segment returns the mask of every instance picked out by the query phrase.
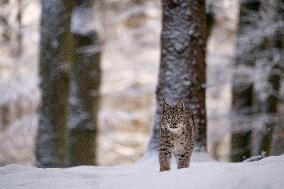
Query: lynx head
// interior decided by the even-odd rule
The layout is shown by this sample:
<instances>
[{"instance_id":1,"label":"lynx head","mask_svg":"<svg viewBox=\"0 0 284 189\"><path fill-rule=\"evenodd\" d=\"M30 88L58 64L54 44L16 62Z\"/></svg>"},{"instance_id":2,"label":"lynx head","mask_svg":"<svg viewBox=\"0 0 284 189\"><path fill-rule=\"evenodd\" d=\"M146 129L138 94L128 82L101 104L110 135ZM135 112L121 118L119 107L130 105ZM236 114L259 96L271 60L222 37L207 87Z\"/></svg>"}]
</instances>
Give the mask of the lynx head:
<instances>
[{"instance_id":1,"label":"lynx head","mask_svg":"<svg viewBox=\"0 0 284 189\"><path fill-rule=\"evenodd\" d=\"M179 102L173 107L172 107L166 103L166 102L163 98L162 107L162 113L161 118L162 118L161 122L163 123L162 125L169 131L175 134L178 134L182 132L182 128L185 127L185 119L184 121L185 115L185 108L184 103L180 102Z\"/></svg>"}]
</instances>

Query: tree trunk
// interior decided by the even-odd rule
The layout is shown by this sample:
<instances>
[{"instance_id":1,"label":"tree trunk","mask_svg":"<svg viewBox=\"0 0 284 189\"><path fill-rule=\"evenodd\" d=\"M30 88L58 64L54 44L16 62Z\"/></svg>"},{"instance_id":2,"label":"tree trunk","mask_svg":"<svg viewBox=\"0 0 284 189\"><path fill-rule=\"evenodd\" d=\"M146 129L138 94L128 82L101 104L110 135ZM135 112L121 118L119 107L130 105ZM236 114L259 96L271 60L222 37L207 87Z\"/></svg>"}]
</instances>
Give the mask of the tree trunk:
<instances>
[{"instance_id":1,"label":"tree trunk","mask_svg":"<svg viewBox=\"0 0 284 189\"><path fill-rule=\"evenodd\" d=\"M12 56L15 57L19 57L22 53L22 35L23 37L22 30L22 24L23 4L22 0L16 0L12 1L6 0L1 0L0 5L0 27L1 25L0 34L0 38L2 38L4 43L5 42L9 42L10 47Z\"/></svg>"},{"instance_id":2,"label":"tree trunk","mask_svg":"<svg viewBox=\"0 0 284 189\"><path fill-rule=\"evenodd\" d=\"M274 128L278 122L277 114L278 112L278 105L279 99L278 99L280 87L280 73L279 65L274 65L272 68L268 77L268 86L270 90L271 90L269 95L267 96L264 109L265 107L266 120L264 128L261 133L260 147L259 154L271 155L271 151L272 135Z\"/></svg>"},{"instance_id":3,"label":"tree trunk","mask_svg":"<svg viewBox=\"0 0 284 189\"><path fill-rule=\"evenodd\" d=\"M271 36L266 37L267 42L265 46L266 50L268 54L266 58L269 70L269 73L267 77L267 81L266 85L268 90L266 92L267 94L265 99L263 108L263 112L266 116L266 120L265 125L261 133L260 142L259 154L271 155L271 151L272 135L274 128L279 124L279 119L278 108L280 101L279 102L280 88L281 76L283 73L283 65L281 66L283 62L283 52L284 40L283 23L282 26L278 27ZM284 0L274 0L270 1L264 2L262 6L266 21L268 20L271 24L281 24L284 20L283 8L281 8L281 3L283 6Z\"/></svg>"},{"instance_id":4,"label":"tree trunk","mask_svg":"<svg viewBox=\"0 0 284 189\"><path fill-rule=\"evenodd\" d=\"M11 27L9 21L9 13L7 13L7 9L9 8L9 0L2 0L0 3L1 12L0 13L0 24L2 29L0 30L1 32L1 40L3 40L3 42L7 42L11 40Z\"/></svg>"},{"instance_id":5,"label":"tree trunk","mask_svg":"<svg viewBox=\"0 0 284 189\"><path fill-rule=\"evenodd\" d=\"M210 37L211 33L216 21L215 18L214 6L213 2L207 0L206 3L206 17L207 33L207 38L209 38Z\"/></svg>"},{"instance_id":6,"label":"tree trunk","mask_svg":"<svg viewBox=\"0 0 284 189\"><path fill-rule=\"evenodd\" d=\"M41 28L39 69L41 82L40 85L42 95L41 100L41 106L39 110L39 126L36 141L36 150L37 166L42 167L62 167L66 166L67 152L66 139L67 127L68 99L70 63L71 42L70 33L70 20L72 4L71 6L71 0L43 0L42 3Z\"/></svg>"},{"instance_id":7,"label":"tree trunk","mask_svg":"<svg viewBox=\"0 0 284 189\"><path fill-rule=\"evenodd\" d=\"M284 13L283 8L284 0L275 0L276 2L277 13L276 20L278 23L282 23L278 29L275 36L274 44L278 53L279 57L278 63L280 70L279 68L278 73L283 77L280 77L280 83L282 83L281 90L282 88L282 93L279 94L278 102L277 117L277 123L274 128L273 135L273 141L271 147L272 155L279 155L284 153L284 111L283 113L284 107L284 82L283 78L284 66L284 55L283 51L284 47Z\"/></svg>"},{"instance_id":8,"label":"tree trunk","mask_svg":"<svg viewBox=\"0 0 284 189\"><path fill-rule=\"evenodd\" d=\"M97 114L99 106L99 89L101 81L101 77L100 58L101 52L98 34L94 25L95 19L93 6L94 2L91 0L80 0L75 3L72 15L72 30L74 42L74 51L72 71L70 95L69 136L69 157L71 166L82 165L94 165L96 162L96 143L97 121Z\"/></svg>"},{"instance_id":9,"label":"tree trunk","mask_svg":"<svg viewBox=\"0 0 284 189\"><path fill-rule=\"evenodd\" d=\"M245 0L240 2L239 28L237 34L237 42L235 64L235 72L233 76L232 97L232 124L231 147L231 161L240 161L251 156L251 137L252 133L251 128L251 117L255 112L255 107L254 100L255 102L254 82L252 76L253 71L255 64L255 57L251 55L255 52L255 48L253 47L246 49L251 45L249 40L243 40L246 35L247 30L253 25L248 19L252 12L254 13L259 11L260 3L257 1L249 1Z\"/></svg>"},{"instance_id":10,"label":"tree trunk","mask_svg":"<svg viewBox=\"0 0 284 189\"><path fill-rule=\"evenodd\" d=\"M20 56L22 53L22 34L23 36L22 31L22 18L23 8L23 4L22 0L18 0L17 3L18 8L16 18L17 23L16 36L16 44L17 46L15 48L15 54L16 56Z\"/></svg>"},{"instance_id":11,"label":"tree trunk","mask_svg":"<svg viewBox=\"0 0 284 189\"><path fill-rule=\"evenodd\" d=\"M196 141L195 145L198 150L206 150L206 120L205 97L205 72L206 74L205 53L207 32L205 8L205 0L163 0L162 3L163 14L162 21L161 46L161 58L158 82L156 93L157 106L154 125L151 138L148 147L148 152L157 151L159 144L159 135L161 107L162 98L165 98L169 104L173 104L182 99L186 106L191 107L196 115L197 120Z\"/></svg>"}]
</instances>

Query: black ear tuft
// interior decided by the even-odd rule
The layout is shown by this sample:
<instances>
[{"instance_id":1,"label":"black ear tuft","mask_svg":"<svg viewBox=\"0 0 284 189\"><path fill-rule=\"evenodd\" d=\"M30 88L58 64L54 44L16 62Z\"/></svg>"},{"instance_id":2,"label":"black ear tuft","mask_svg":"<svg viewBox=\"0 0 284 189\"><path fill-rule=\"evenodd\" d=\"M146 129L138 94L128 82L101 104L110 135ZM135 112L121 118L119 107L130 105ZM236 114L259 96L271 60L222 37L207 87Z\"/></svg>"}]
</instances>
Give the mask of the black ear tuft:
<instances>
[{"instance_id":1,"label":"black ear tuft","mask_svg":"<svg viewBox=\"0 0 284 189\"><path fill-rule=\"evenodd\" d=\"M183 102L182 101L181 99L176 105L177 108L182 108L180 109L184 110L185 106Z\"/></svg>"},{"instance_id":2,"label":"black ear tuft","mask_svg":"<svg viewBox=\"0 0 284 189\"><path fill-rule=\"evenodd\" d=\"M169 108L169 106L164 98L163 97L162 104L162 109L164 110L168 108Z\"/></svg>"}]
</instances>

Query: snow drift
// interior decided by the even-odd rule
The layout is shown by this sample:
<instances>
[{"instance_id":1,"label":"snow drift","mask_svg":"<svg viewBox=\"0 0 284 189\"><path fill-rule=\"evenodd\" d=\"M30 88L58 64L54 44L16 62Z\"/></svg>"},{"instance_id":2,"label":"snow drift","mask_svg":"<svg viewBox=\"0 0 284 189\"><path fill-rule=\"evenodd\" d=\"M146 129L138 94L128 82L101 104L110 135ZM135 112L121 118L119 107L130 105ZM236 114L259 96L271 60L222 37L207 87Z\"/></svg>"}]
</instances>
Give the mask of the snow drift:
<instances>
[{"instance_id":1,"label":"snow drift","mask_svg":"<svg viewBox=\"0 0 284 189\"><path fill-rule=\"evenodd\" d=\"M61 169L57 168L49 169L45 169L30 167L15 165L10 165L0 168L0 189L18 188L41 189L66 188L70 189L81 188L94 188L98 189L102 188L129 189L127 188L160 189L184 188L205 189L259 189L281 189L284 185L284 155L281 156L272 156L256 162L229 163L213 162L192 162L190 168L162 172L158 172L158 164L156 159L152 158L147 158L133 165L127 166L103 167L87 166L83 166Z\"/></svg>"}]
</instances>

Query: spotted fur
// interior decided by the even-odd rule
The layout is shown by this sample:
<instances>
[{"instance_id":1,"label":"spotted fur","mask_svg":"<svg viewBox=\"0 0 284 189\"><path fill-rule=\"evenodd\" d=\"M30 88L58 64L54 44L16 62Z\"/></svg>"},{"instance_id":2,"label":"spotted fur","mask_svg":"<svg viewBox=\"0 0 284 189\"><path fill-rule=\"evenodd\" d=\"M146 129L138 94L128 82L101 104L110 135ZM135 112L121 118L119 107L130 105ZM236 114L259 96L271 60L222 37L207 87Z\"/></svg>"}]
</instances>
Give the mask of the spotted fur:
<instances>
[{"instance_id":1,"label":"spotted fur","mask_svg":"<svg viewBox=\"0 0 284 189\"><path fill-rule=\"evenodd\" d=\"M169 106L164 100L162 104L162 108L160 132L160 144L159 155L160 171L170 170L171 158L173 154L177 162L177 169L189 167L190 159L194 144L195 132L195 124L194 117L191 110L183 105L185 104L181 102L173 107Z\"/></svg>"}]
</instances>

